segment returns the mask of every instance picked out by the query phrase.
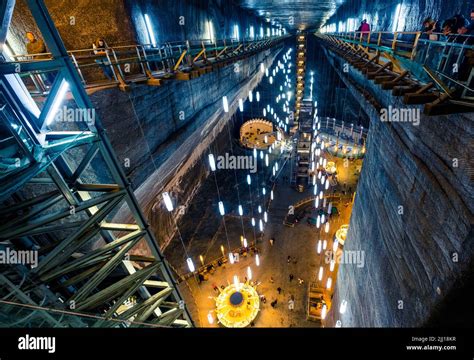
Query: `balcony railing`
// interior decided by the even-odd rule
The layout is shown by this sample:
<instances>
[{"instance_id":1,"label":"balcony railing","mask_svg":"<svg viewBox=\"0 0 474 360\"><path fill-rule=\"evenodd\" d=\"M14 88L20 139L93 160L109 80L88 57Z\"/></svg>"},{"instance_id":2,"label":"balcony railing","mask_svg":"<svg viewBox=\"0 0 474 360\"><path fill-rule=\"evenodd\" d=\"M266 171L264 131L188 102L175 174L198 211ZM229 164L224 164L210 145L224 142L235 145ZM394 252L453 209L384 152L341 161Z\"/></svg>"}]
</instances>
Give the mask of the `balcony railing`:
<instances>
[{"instance_id":1,"label":"balcony railing","mask_svg":"<svg viewBox=\"0 0 474 360\"><path fill-rule=\"evenodd\" d=\"M376 31L374 32L350 32L318 34L318 36L336 41L341 41L350 45L355 48L362 49L366 54L376 56L382 55L394 63L398 68L409 71L419 80L423 82L434 82L445 92L454 93L455 88L462 99L474 100L474 73L473 69L474 59L474 36L466 35L434 33L430 34L419 32L392 32Z\"/></svg>"},{"instance_id":2,"label":"balcony railing","mask_svg":"<svg viewBox=\"0 0 474 360\"><path fill-rule=\"evenodd\" d=\"M124 86L130 82L135 82L170 78L179 73L185 73L206 66L230 60L237 57L267 48L285 37L285 36L260 39L236 41L235 39L225 39L217 40L205 39L193 41L168 42L154 45L150 44L137 44L106 47L105 51L98 53L97 49L90 48L68 51L69 56L78 71L84 86L88 88L114 84ZM26 72L20 72L20 76L24 77L32 94L46 94L49 86L45 72ZM19 65L19 69L28 68L23 65L40 61L46 61L52 59L50 52L40 54L19 54L10 56L9 63Z\"/></svg>"}]
</instances>

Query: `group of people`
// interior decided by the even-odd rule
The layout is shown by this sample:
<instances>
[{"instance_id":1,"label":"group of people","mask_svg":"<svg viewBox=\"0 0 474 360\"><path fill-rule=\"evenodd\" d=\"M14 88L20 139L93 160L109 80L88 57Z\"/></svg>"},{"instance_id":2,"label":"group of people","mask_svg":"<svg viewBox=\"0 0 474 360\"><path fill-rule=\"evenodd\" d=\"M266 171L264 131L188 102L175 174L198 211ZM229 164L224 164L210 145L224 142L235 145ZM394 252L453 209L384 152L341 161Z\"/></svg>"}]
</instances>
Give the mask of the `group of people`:
<instances>
[{"instance_id":1,"label":"group of people","mask_svg":"<svg viewBox=\"0 0 474 360\"><path fill-rule=\"evenodd\" d=\"M470 14L470 19L467 19L463 14L457 14L441 23L440 27L439 22L431 18L426 18L423 22L421 30L423 34L423 36L428 37L433 40L437 40L437 36L436 33L441 33L446 36L452 37L458 35L474 35L474 8Z\"/></svg>"},{"instance_id":2,"label":"group of people","mask_svg":"<svg viewBox=\"0 0 474 360\"><path fill-rule=\"evenodd\" d=\"M461 14L457 14L446 20L440 24L438 21L430 17L427 18L423 21L421 31L424 37L430 37L434 40L437 40L435 33L441 33L446 36L461 35L474 35L474 9L471 11L469 19ZM369 33L371 30L371 26L365 18L361 23L357 31L364 33Z\"/></svg>"}]
</instances>

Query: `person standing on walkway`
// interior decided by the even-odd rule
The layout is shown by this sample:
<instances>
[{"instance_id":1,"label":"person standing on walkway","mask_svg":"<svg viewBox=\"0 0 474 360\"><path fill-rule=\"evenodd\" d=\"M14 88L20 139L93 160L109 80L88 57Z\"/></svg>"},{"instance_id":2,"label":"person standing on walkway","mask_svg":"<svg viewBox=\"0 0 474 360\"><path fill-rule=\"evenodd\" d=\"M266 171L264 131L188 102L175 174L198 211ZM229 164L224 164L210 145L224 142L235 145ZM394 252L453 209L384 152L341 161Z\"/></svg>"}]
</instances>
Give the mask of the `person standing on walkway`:
<instances>
[{"instance_id":1,"label":"person standing on walkway","mask_svg":"<svg viewBox=\"0 0 474 360\"><path fill-rule=\"evenodd\" d=\"M289 278L290 283L292 281L294 277L293 274L291 274L290 273Z\"/></svg>"},{"instance_id":2,"label":"person standing on walkway","mask_svg":"<svg viewBox=\"0 0 474 360\"><path fill-rule=\"evenodd\" d=\"M287 259L287 263L290 264L291 260L291 256L288 256Z\"/></svg>"},{"instance_id":3,"label":"person standing on walkway","mask_svg":"<svg viewBox=\"0 0 474 360\"><path fill-rule=\"evenodd\" d=\"M277 288L278 294L281 294L282 291L281 287L279 287Z\"/></svg>"},{"instance_id":4,"label":"person standing on walkway","mask_svg":"<svg viewBox=\"0 0 474 360\"><path fill-rule=\"evenodd\" d=\"M274 244L274 239L272 236L272 239L271 237L269 241L271 246L275 245Z\"/></svg>"}]
</instances>

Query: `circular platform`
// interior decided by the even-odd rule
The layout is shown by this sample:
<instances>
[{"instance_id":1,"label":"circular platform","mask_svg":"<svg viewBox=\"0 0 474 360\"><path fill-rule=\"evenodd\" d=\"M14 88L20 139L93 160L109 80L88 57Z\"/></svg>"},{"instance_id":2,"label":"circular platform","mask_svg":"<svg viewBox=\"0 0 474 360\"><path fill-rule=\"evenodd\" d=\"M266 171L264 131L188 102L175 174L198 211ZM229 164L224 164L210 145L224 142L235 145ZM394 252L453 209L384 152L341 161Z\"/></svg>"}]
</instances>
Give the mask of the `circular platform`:
<instances>
[{"instance_id":1,"label":"circular platform","mask_svg":"<svg viewBox=\"0 0 474 360\"><path fill-rule=\"evenodd\" d=\"M253 150L255 148L259 150L267 149L274 143L278 140L278 133L280 133L280 139L284 139L284 133L278 128L274 127L273 123L264 119L254 119L246 122L241 126L240 131L240 141L243 146Z\"/></svg>"},{"instance_id":2,"label":"circular platform","mask_svg":"<svg viewBox=\"0 0 474 360\"><path fill-rule=\"evenodd\" d=\"M236 289L235 284L230 285L223 290L216 299L216 313L218 321L224 326L230 328L243 328L249 326L258 314L260 306L260 300L257 292L251 285L240 283Z\"/></svg>"}]
</instances>

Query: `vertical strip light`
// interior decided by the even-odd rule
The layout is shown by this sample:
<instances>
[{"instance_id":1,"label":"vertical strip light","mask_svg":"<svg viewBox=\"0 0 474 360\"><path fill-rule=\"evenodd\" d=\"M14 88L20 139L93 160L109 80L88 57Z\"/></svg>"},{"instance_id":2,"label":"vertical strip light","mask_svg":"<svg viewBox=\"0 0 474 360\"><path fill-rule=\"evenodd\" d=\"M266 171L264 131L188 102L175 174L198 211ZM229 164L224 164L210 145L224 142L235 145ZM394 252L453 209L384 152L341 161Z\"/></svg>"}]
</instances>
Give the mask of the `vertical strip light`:
<instances>
[{"instance_id":1,"label":"vertical strip light","mask_svg":"<svg viewBox=\"0 0 474 360\"><path fill-rule=\"evenodd\" d=\"M46 116L45 121L46 125L50 125L53 121L59 109L59 107L64 99L69 88L69 83L64 79L63 79L59 87L58 91L50 108Z\"/></svg>"},{"instance_id":2,"label":"vertical strip light","mask_svg":"<svg viewBox=\"0 0 474 360\"><path fill-rule=\"evenodd\" d=\"M147 30L148 32L149 38L154 48L155 46L156 48L156 40L155 36L150 19L147 13L144 16Z\"/></svg>"}]
</instances>

